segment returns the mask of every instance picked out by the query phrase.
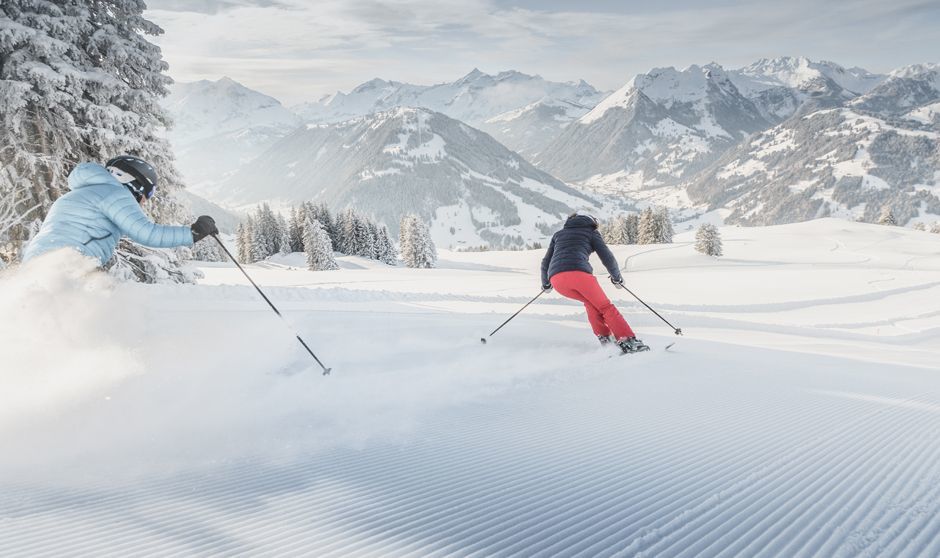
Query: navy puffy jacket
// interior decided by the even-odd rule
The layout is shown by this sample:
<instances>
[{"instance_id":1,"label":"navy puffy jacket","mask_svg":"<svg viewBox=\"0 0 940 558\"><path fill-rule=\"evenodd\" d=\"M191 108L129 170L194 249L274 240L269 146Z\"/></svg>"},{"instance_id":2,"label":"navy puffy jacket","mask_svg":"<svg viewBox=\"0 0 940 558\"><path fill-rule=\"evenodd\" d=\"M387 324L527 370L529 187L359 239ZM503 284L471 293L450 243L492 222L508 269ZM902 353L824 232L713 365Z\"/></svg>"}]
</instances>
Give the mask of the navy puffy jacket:
<instances>
[{"instance_id":1,"label":"navy puffy jacket","mask_svg":"<svg viewBox=\"0 0 940 558\"><path fill-rule=\"evenodd\" d=\"M593 274L593 270L589 262L589 257L592 252L596 252L614 280L620 282L622 278L615 258L596 228L595 222L591 217L584 215L577 215L567 219L562 230L556 232L553 236L541 265L541 277L543 285L548 285L551 277L556 274L567 271L581 271Z\"/></svg>"}]
</instances>

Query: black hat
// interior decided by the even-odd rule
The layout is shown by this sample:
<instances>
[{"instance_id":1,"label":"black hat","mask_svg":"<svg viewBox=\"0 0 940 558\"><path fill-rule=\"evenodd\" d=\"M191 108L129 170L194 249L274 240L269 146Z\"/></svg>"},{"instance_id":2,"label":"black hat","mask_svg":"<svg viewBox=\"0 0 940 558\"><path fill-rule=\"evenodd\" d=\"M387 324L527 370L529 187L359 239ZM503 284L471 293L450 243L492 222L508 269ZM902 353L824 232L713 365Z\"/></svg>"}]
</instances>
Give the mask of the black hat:
<instances>
[{"instance_id":1,"label":"black hat","mask_svg":"<svg viewBox=\"0 0 940 558\"><path fill-rule=\"evenodd\" d=\"M112 174L134 194L135 198L139 201L143 198L149 199L154 195L157 185L157 175L153 166L138 157L127 155L122 155L109 160L105 165ZM114 168L120 173L114 173Z\"/></svg>"}]
</instances>

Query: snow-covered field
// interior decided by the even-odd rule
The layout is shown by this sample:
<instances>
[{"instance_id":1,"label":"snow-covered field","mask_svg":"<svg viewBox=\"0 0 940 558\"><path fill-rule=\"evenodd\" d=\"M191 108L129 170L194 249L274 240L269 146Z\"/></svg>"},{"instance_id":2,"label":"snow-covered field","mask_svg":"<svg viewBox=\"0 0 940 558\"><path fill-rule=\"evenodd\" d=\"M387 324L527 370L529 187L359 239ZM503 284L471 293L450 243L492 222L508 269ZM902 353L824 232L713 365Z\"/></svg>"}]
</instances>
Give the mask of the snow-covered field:
<instances>
[{"instance_id":1,"label":"snow-covered field","mask_svg":"<svg viewBox=\"0 0 940 558\"><path fill-rule=\"evenodd\" d=\"M540 252L442 253L438 270L410 270L344 257L340 272L305 272L297 255L247 268L334 374L322 376L291 334L232 266L211 265L200 286L112 285L103 277L60 272L76 262L54 259L0 277L0 556L139 555L474 556L938 556L940 547L940 235L828 219L774 228L722 228L726 256L717 260L693 252L690 233L679 234L674 245L614 247L629 287L686 332L671 352L660 349L676 337L628 294L601 280L652 353L614 358L594 341L579 305L554 293L544 296L483 345L479 341L538 292Z\"/></svg>"}]
</instances>

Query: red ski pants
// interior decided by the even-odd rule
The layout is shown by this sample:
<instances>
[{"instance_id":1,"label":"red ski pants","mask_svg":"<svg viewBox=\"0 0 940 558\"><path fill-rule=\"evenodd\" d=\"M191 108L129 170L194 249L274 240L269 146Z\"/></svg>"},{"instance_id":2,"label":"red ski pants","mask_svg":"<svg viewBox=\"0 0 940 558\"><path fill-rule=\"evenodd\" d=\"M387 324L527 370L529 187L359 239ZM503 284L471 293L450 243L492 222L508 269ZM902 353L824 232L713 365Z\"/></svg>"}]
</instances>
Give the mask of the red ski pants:
<instances>
[{"instance_id":1,"label":"red ski pants","mask_svg":"<svg viewBox=\"0 0 940 558\"><path fill-rule=\"evenodd\" d=\"M608 298L593 275L580 271L567 271L553 275L550 280L553 287L558 293L564 296L584 303L590 323L595 334L599 336L605 336L613 334L617 340L636 336L634 332L624 319L621 314Z\"/></svg>"}]
</instances>

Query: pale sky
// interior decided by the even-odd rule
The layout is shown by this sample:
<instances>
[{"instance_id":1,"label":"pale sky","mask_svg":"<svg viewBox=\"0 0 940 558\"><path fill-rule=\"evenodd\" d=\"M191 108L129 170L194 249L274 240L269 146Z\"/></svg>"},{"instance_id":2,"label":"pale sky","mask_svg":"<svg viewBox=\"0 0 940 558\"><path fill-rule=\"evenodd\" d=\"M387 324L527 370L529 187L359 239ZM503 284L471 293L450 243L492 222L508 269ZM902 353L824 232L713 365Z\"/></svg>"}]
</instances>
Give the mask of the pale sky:
<instances>
[{"instance_id":1,"label":"pale sky","mask_svg":"<svg viewBox=\"0 0 940 558\"><path fill-rule=\"evenodd\" d=\"M375 77L424 85L453 81L477 67L488 74L510 69L556 81L585 80L603 91L619 88L636 74L660 66L684 67L713 61L733 69L763 58L799 55L883 73L908 64L940 61L940 0L718 0L714 1L562 0L148 0L147 17L165 29L165 35L152 40L161 46L174 80L189 81L227 76L290 105L352 88Z\"/></svg>"}]
</instances>

